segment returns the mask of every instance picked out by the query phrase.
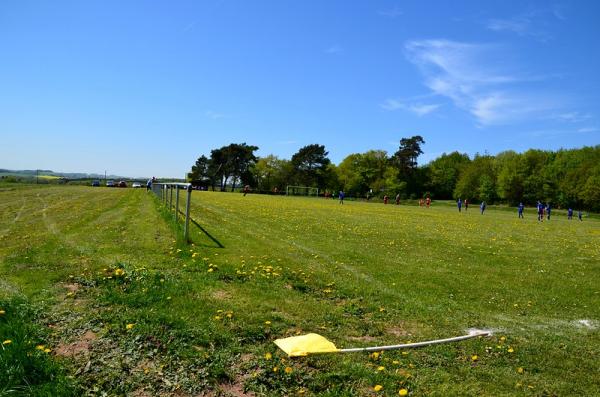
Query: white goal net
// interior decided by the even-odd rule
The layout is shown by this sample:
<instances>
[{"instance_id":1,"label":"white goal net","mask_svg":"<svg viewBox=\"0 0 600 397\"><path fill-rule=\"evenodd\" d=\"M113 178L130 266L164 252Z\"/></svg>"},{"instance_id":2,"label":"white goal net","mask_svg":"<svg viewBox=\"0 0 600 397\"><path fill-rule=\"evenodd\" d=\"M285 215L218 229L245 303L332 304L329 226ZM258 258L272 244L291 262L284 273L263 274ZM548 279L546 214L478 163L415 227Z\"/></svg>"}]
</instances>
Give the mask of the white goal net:
<instances>
[{"instance_id":1,"label":"white goal net","mask_svg":"<svg viewBox=\"0 0 600 397\"><path fill-rule=\"evenodd\" d=\"M291 196L312 196L317 197L319 194L319 189L314 187L300 186L287 186L286 189L286 195Z\"/></svg>"}]
</instances>

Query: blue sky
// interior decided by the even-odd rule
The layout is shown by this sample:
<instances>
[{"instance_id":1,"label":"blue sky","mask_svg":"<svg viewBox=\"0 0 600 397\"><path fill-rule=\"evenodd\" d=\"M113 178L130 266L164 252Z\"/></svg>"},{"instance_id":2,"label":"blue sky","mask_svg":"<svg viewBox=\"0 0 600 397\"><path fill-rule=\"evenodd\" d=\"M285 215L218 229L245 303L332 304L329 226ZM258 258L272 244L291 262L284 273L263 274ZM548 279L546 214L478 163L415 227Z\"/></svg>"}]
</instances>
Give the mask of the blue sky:
<instances>
[{"instance_id":1,"label":"blue sky","mask_svg":"<svg viewBox=\"0 0 600 397\"><path fill-rule=\"evenodd\" d=\"M394 153L400 138L420 134L426 140L421 164L453 149L471 154L506 150L555 149L600 144L600 51L600 1L539 2L511 1L163 1L13 1L0 3L0 168L23 169L43 168L69 172L93 172L135 176L184 176L199 155L235 141L260 146L259 155L275 154L286 159L307 143L325 144L335 164L351 153L379 148Z\"/></svg>"}]
</instances>

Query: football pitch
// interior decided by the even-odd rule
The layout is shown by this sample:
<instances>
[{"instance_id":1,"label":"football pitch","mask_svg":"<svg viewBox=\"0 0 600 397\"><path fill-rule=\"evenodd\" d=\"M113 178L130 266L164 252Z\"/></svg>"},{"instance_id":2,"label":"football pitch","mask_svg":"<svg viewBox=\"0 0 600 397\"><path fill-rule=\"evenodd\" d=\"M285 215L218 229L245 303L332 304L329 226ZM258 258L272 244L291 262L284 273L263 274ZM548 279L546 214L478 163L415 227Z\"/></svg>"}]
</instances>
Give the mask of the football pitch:
<instances>
[{"instance_id":1,"label":"football pitch","mask_svg":"<svg viewBox=\"0 0 600 397\"><path fill-rule=\"evenodd\" d=\"M0 342L11 341L0 346L0 395L14 390L25 395L81 395L234 395L429 395L493 396L506 395L598 395L600 383L600 221L590 218L567 220L565 214L555 210L550 221L538 222L533 210L525 210L525 220L512 211L489 208L482 216L475 205L460 214L452 204L434 202L430 209L413 206L304 198L193 191L191 245L181 241L181 230L150 192L140 189L6 185L0 188L0 311ZM273 344L274 339L313 332L323 335L341 348L386 345L463 335L471 328L493 330L493 336L411 350L310 356L290 359ZM44 373L30 368L51 368Z\"/></svg>"}]
</instances>

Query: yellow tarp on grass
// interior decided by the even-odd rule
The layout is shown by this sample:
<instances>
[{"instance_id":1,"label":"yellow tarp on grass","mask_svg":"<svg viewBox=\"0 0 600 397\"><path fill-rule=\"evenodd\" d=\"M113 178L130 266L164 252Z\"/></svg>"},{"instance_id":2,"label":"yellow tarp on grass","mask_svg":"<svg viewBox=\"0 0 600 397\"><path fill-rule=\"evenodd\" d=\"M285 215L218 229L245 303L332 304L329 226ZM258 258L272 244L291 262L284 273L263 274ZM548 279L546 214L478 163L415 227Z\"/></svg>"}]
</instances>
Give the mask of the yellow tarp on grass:
<instances>
[{"instance_id":1,"label":"yellow tarp on grass","mask_svg":"<svg viewBox=\"0 0 600 397\"><path fill-rule=\"evenodd\" d=\"M322 336L314 333L303 335L274 340L274 343L281 349L291 357L306 356L309 354L328 353L332 353L338 351L334 344Z\"/></svg>"}]
</instances>

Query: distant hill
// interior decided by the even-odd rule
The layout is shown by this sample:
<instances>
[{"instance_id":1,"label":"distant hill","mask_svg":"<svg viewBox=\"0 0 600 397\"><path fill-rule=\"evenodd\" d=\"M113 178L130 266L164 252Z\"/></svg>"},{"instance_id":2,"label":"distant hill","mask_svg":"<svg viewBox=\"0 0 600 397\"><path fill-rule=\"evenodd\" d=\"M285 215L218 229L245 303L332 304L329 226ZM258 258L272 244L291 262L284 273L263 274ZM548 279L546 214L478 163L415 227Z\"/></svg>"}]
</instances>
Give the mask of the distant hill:
<instances>
[{"instance_id":1,"label":"distant hill","mask_svg":"<svg viewBox=\"0 0 600 397\"><path fill-rule=\"evenodd\" d=\"M33 177L40 176L50 176L59 178L74 179L104 179L104 174L91 173L71 173L55 172L51 170L12 170L0 168L0 175L7 176ZM114 175L107 175L106 178L109 179L125 180L138 179L144 180L146 177L133 178L124 176Z\"/></svg>"}]
</instances>

